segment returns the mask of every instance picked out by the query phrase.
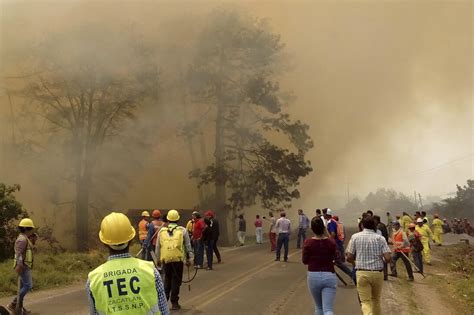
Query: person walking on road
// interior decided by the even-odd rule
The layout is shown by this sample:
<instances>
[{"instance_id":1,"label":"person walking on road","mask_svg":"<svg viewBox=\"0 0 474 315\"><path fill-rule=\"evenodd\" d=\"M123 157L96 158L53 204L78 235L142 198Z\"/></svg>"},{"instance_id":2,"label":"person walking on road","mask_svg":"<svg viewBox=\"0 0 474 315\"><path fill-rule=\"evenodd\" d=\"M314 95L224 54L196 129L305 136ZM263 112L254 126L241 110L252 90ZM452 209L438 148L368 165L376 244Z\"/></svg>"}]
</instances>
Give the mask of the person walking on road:
<instances>
[{"instance_id":1,"label":"person walking on road","mask_svg":"<svg viewBox=\"0 0 474 315\"><path fill-rule=\"evenodd\" d=\"M402 230L400 225L398 221L394 221L393 224L394 231L390 242L394 245L391 261L391 272L390 276L394 277L398 277L396 266L398 259L401 258L406 268L408 275L409 280L413 281L414 279L412 267L407 257L410 252L410 244L407 236L403 230Z\"/></svg>"},{"instance_id":2,"label":"person walking on road","mask_svg":"<svg viewBox=\"0 0 474 315\"><path fill-rule=\"evenodd\" d=\"M138 235L141 247L142 247L142 251L140 257L142 259L146 260L150 260L147 254L147 249L145 243L148 233L150 215L148 211L144 210L146 211L142 211L141 215L142 219L139 221L138 226Z\"/></svg>"},{"instance_id":3,"label":"person walking on road","mask_svg":"<svg viewBox=\"0 0 474 315\"><path fill-rule=\"evenodd\" d=\"M192 213L194 221L192 240L193 244L195 259L194 264L197 269L203 268L204 256L204 244L202 240L202 233L205 227L204 221L201 217L201 215L197 210Z\"/></svg>"},{"instance_id":4,"label":"person walking on road","mask_svg":"<svg viewBox=\"0 0 474 315\"><path fill-rule=\"evenodd\" d=\"M337 250L335 242L326 235L323 220L319 217L314 217L311 221L311 228L315 236L304 241L302 255L302 260L305 265L308 265L307 280L309 290L315 303L315 315L333 315L333 306L335 298L337 285L337 278L335 272L333 261L336 260Z\"/></svg>"},{"instance_id":5,"label":"person walking on road","mask_svg":"<svg viewBox=\"0 0 474 315\"><path fill-rule=\"evenodd\" d=\"M408 231L408 225L413 222L412 218L409 216L407 212L403 212L403 215L400 220L401 227L405 233L406 232Z\"/></svg>"},{"instance_id":6,"label":"person walking on road","mask_svg":"<svg viewBox=\"0 0 474 315\"><path fill-rule=\"evenodd\" d=\"M35 226L32 220L28 218L23 218L18 225L19 234L15 242L14 249L15 254L14 259L14 264L13 268L20 279L20 286L18 294L7 307L14 314L18 309L21 314L29 314L32 313L24 308L24 299L27 293L31 290L33 286L31 269L33 268L33 253L34 245L30 238L32 238L35 234L34 232Z\"/></svg>"},{"instance_id":7,"label":"person walking on road","mask_svg":"<svg viewBox=\"0 0 474 315\"><path fill-rule=\"evenodd\" d=\"M423 245L423 260L425 264L431 265L431 256L430 243L430 239L432 239L433 235L432 231L431 230L426 223L425 225L424 222L422 218L418 218L417 221L416 231L421 235L421 241Z\"/></svg>"},{"instance_id":8,"label":"person walking on road","mask_svg":"<svg viewBox=\"0 0 474 315\"><path fill-rule=\"evenodd\" d=\"M376 215L374 215L375 225L376 223L376 229L378 230L388 243L389 241L389 233L387 227L384 223L381 222L381 220L380 216ZM388 280L388 268L387 263L384 262L384 280ZM393 222L389 225L393 227ZM392 229L392 233L393 235L393 231Z\"/></svg>"},{"instance_id":9,"label":"person walking on road","mask_svg":"<svg viewBox=\"0 0 474 315\"><path fill-rule=\"evenodd\" d=\"M256 214L256 219L254 223L255 227L256 239L256 244L262 244L263 242L263 226L262 228L263 223L261 217L260 219L260 215Z\"/></svg>"},{"instance_id":10,"label":"person walking on road","mask_svg":"<svg viewBox=\"0 0 474 315\"><path fill-rule=\"evenodd\" d=\"M121 313L125 315L142 314L154 314L169 315L169 310L161 278L157 269L152 262L146 261L132 257L129 252L129 245L137 233L132 226L128 217L121 213L112 212L102 220L99 235L99 240L108 247L110 254L106 262L89 273L86 286L87 295L89 299L90 311L92 315Z\"/></svg>"},{"instance_id":11,"label":"person walking on road","mask_svg":"<svg viewBox=\"0 0 474 315\"><path fill-rule=\"evenodd\" d=\"M306 239L306 232L310 224L309 218L304 214L302 209L298 209L298 226L297 245L297 249L301 248L301 240L303 243Z\"/></svg>"},{"instance_id":12,"label":"person walking on road","mask_svg":"<svg viewBox=\"0 0 474 315\"><path fill-rule=\"evenodd\" d=\"M416 226L413 222L409 226L409 231L407 235L408 239L410 243L412 257L415 264L420 272L423 273L423 258L422 260L423 245L421 241L421 236L416 230Z\"/></svg>"},{"instance_id":13,"label":"person walking on road","mask_svg":"<svg viewBox=\"0 0 474 315\"><path fill-rule=\"evenodd\" d=\"M205 244L205 249L207 261L207 270L212 270L213 268L213 256L215 240L214 238L215 234L213 231L213 223L208 216L205 216L204 220L205 224L205 227L202 233L202 239L204 246Z\"/></svg>"},{"instance_id":14,"label":"person walking on road","mask_svg":"<svg viewBox=\"0 0 474 315\"><path fill-rule=\"evenodd\" d=\"M212 236L214 240L213 251L215 253L217 260L218 264L222 262L221 255L218 248L218 245L217 245L220 234L219 222L218 221L215 217L215 213L211 210L209 210L205 213L205 217L208 217L211 222L212 230Z\"/></svg>"},{"instance_id":15,"label":"person walking on road","mask_svg":"<svg viewBox=\"0 0 474 315\"><path fill-rule=\"evenodd\" d=\"M332 215L332 210L328 209L325 215L325 219L327 220L327 232L330 238L334 240L338 251L342 250L342 254L338 255L335 261L335 265L350 277L352 278L352 270L344 264L344 260L343 237L344 239L343 231L341 235L341 227L343 230L343 226L339 225Z\"/></svg>"},{"instance_id":16,"label":"person walking on road","mask_svg":"<svg viewBox=\"0 0 474 315\"><path fill-rule=\"evenodd\" d=\"M275 261L280 261L281 248L284 247L284 261L287 262L288 260L289 237L291 233L291 224L290 220L286 218L286 213L281 211L280 217L276 222L276 227L278 235L277 242L276 253L276 257Z\"/></svg>"},{"instance_id":17,"label":"person walking on road","mask_svg":"<svg viewBox=\"0 0 474 315\"><path fill-rule=\"evenodd\" d=\"M273 214L270 210L269 215L270 218L268 219L265 217L262 218L270 222L269 234L270 246L271 252L275 251L276 247L276 219Z\"/></svg>"},{"instance_id":18,"label":"person walking on road","mask_svg":"<svg viewBox=\"0 0 474 315\"><path fill-rule=\"evenodd\" d=\"M239 226L238 229L237 236L240 246L244 246L245 242L246 230L246 222L243 215L241 214L237 217L239 218L238 225Z\"/></svg>"},{"instance_id":19,"label":"person walking on road","mask_svg":"<svg viewBox=\"0 0 474 315\"><path fill-rule=\"evenodd\" d=\"M383 258L388 264L391 259L391 252L386 240L375 232L376 227L375 222L372 216L366 216L362 221L363 231L356 233L351 237L346 253L348 262L355 262L357 283L357 289L361 304L362 313L366 315L372 314L377 315L382 315L381 304L381 296L383 284L383 273L384 263Z\"/></svg>"},{"instance_id":20,"label":"person walking on road","mask_svg":"<svg viewBox=\"0 0 474 315\"><path fill-rule=\"evenodd\" d=\"M161 229L158 235L156 249L157 255L157 259L162 265L165 281L164 285L166 297L166 299L171 301L172 305L171 310L179 310L181 307L179 303L179 297L180 287L182 283L184 264L189 268L193 260L193 252L192 250L189 236L185 228L177 224L180 218L179 211L172 209L167 214L168 226Z\"/></svg>"},{"instance_id":21,"label":"person walking on road","mask_svg":"<svg viewBox=\"0 0 474 315\"><path fill-rule=\"evenodd\" d=\"M435 213L434 218L432 224L433 237L433 241L436 245L441 246L442 244L443 224L444 224L442 220L439 219L439 215Z\"/></svg>"},{"instance_id":22,"label":"person walking on road","mask_svg":"<svg viewBox=\"0 0 474 315\"><path fill-rule=\"evenodd\" d=\"M393 229L392 225L393 219L390 213L391 212L386 212L387 220L386 229L387 227L388 237L391 237L392 235Z\"/></svg>"}]
</instances>

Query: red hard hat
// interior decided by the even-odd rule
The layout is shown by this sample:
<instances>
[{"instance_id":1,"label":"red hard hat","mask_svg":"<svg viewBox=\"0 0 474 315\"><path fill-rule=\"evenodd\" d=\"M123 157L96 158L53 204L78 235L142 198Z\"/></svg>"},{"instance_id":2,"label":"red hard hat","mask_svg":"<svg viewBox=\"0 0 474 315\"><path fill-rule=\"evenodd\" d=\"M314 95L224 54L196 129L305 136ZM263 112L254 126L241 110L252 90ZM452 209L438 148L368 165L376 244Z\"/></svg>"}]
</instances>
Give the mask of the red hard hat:
<instances>
[{"instance_id":1,"label":"red hard hat","mask_svg":"<svg viewBox=\"0 0 474 315\"><path fill-rule=\"evenodd\" d=\"M161 213L160 210L156 209L154 211L153 209L152 216L154 218L159 218L161 217Z\"/></svg>"}]
</instances>

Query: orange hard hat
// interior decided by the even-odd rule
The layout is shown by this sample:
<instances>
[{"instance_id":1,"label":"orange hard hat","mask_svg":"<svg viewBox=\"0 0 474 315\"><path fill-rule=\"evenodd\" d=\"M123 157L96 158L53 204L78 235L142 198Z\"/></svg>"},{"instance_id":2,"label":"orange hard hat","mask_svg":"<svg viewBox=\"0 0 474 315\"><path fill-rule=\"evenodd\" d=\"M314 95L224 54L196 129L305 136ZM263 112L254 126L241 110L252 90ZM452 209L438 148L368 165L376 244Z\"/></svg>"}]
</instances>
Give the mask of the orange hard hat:
<instances>
[{"instance_id":1,"label":"orange hard hat","mask_svg":"<svg viewBox=\"0 0 474 315\"><path fill-rule=\"evenodd\" d=\"M154 218L159 218L161 217L161 213L160 210L156 209L154 211L153 209L152 216Z\"/></svg>"},{"instance_id":2,"label":"orange hard hat","mask_svg":"<svg viewBox=\"0 0 474 315\"><path fill-rule=\"evenodd\" d=\"M410 228L414 228L417 226L413 223L409 223L408 227Z\"/></svg>"}]
</instances>

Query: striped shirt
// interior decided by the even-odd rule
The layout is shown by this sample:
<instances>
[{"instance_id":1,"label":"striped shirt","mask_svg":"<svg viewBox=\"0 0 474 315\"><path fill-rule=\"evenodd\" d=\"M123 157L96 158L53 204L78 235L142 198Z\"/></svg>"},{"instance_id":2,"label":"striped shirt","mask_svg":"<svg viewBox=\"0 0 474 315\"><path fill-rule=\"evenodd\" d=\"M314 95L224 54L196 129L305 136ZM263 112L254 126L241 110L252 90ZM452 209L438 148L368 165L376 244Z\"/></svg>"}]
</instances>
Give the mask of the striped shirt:
<instances>
[{"instance_id":1,"label":"striped shirt","mask_svg":"<svg viewBox=\"0 0 474 315\"><path fill-rule=\"evenodd\" d=\"M278 234L283 233L289 234L291 231L291 224L290 220L285 217L280 217L276 222L276 229Z\"/></svg>"},{"instance_id":2,"label":"striped shirt","mask_svg":"<svg viewBox=\"0 0 474 315\"><path fill-rule=\"evenodd\" d=\"M355 256L355 266L357 270L372 270L380 271L384 269L383 258L383 253L390 253L390 249L384 237L369 229L365 229L351 236L346 252Z\"/></svg>"},{"instance_id":3,"label":"striped shirt","mask_svg":"<svg viewBox=\"0 0 474 315\"><path fill-rule=\"evenodd\" d=\"M154 267L155 284L158 297L158 301L159 309L162 315L169 315L170 313L166 297L162 280L158 270ZM86 285L86 290L89 301L90 307L90 315L97 315L99 314L96 309L95 305L95 301L90 289L90 282L88 278ZM124 253L122 254L112 255L108 257L108 261L111 260L125 258L129 258L131 257L130 253Z\"/></svg>"}]
</instances>

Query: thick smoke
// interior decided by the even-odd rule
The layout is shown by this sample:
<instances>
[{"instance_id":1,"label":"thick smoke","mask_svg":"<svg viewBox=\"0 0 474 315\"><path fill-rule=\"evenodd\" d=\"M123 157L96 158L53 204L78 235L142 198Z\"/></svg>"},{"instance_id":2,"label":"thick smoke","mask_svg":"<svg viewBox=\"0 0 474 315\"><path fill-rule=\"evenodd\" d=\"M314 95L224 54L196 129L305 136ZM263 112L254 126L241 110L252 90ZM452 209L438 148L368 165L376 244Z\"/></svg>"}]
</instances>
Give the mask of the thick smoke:
<instances>
[{"instance_id":1,"label":"thick smoke","mask_svg":"<svg viewBox=\"0 0 474 315\"><path fill-rule=\"evenodd\" d=\"M194 119L195 112L185 113L178 95L180 73L187 70L198 30L206 23L206 16L214 7L235 5L254 16L267 19L274 31L281 34L292 70L282 76L281 87L294 92L297 99L289 111L295 117L309 124L315 147L308 155L316 170L301 184L302 197L294 206L311 210L318 207L340 207L346 202L348 188L351 196L364 194L381 186L392 187L410 194L416 189L424 195L443 194L472 176L473 131L472 96L472 2L389 2L253 1L238 4L213 2L169 1L70 1L66 2L4 1L2 5L2 70L4 79L0 101L0 180L23 185L24 189L20 196L28 208L46 213L52 198L60 201L71 193L67 191L53 192L58 177L47 176L65 167L57 152L47 159L52 173L43 163L41 171L34 169L35 163L16 159L9 145L13 138L27 137L32 130L21 130L12 118L23 119L14 96L11 107L5 87L15 86L10 77L23 74L25 62L35 47L51 34L62 34L89 25L101 25L118 31L133 30L157 50L157 62L165 80L162 88L168 92L161 101L169 106L149 109L141 113L135 122L128 124L125 134L143 137L140 152L132 152L130 159L116 158L121 154L116 145L105 148L108 160L113 161L115 174L127 173L126 183L118 188L119 194L111 195L108 205L119 209L134 208L189 208L197 204L197 193L194 182L187 178L192 165L186 139L178 134L187 119ZM212 140L208 139L205 157L212 159ZM107 192L113 180L99 188Z\"/></svg>"}]
</instances>

